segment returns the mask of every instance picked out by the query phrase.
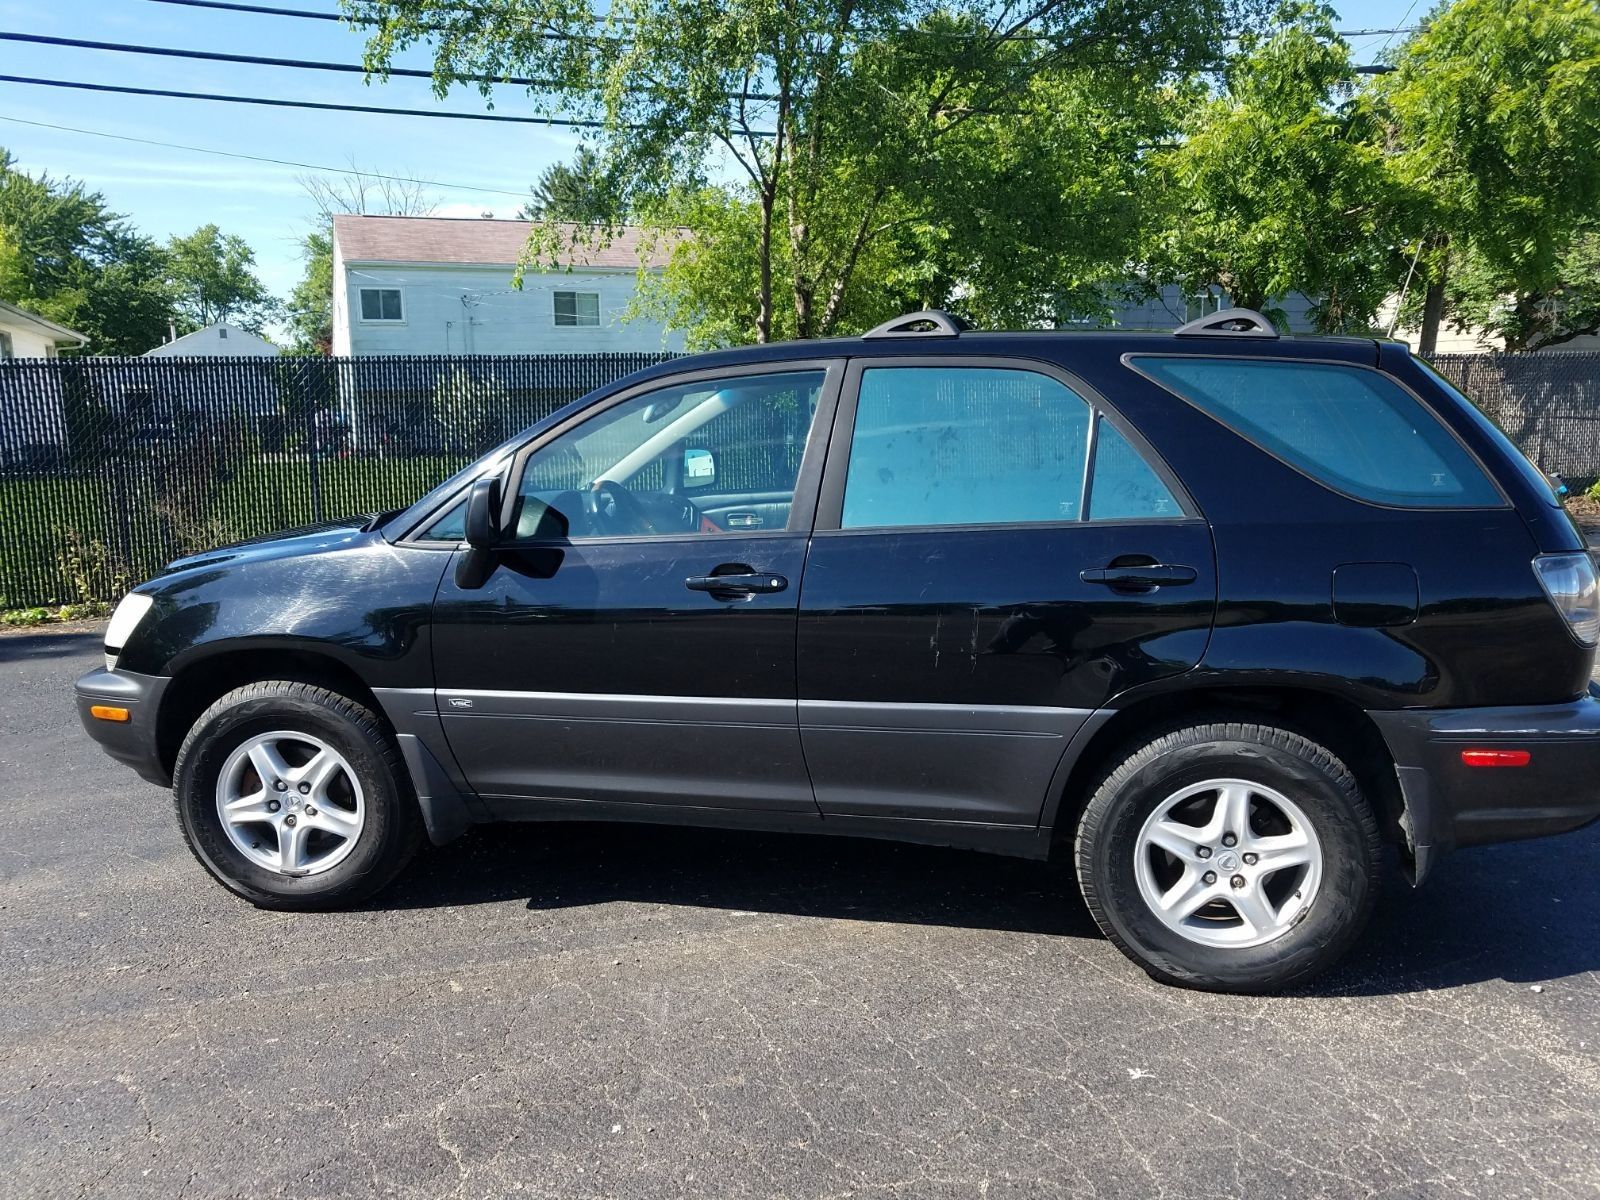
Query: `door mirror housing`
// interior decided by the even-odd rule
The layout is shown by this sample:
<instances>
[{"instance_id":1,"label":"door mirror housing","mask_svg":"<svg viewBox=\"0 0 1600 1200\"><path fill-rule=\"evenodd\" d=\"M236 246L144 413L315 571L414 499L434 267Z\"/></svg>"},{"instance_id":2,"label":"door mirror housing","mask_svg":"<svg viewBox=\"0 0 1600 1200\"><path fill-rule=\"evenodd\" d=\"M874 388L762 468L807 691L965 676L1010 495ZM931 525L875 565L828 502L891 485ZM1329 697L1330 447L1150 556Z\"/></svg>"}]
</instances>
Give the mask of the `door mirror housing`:
<instances>
[{"instance_id":1,"label":"door mirror housing","mask_svg":"<svg viewBox=\"0 0 1600 1200\"><path fill-rule=\"evenodd\" d=\"M717 480L717 467L715 457L711 451L699 448L692 448L684 450L683 463L683 485L686 490L697 489L712 486Z\"/></svg>"},{"instance_id":2,"label":"door mirror housing","mask_svg":"<svg viewBox=\"0 0 1600 1200\"><path fill-rule=\"evenodd\" d=\"M469 490L465 514L464 537L468 545L476 550L492 550L502 541L500 522L502 487L500 478L496 476L477 480Z\"/></svg>"}]
</instances>

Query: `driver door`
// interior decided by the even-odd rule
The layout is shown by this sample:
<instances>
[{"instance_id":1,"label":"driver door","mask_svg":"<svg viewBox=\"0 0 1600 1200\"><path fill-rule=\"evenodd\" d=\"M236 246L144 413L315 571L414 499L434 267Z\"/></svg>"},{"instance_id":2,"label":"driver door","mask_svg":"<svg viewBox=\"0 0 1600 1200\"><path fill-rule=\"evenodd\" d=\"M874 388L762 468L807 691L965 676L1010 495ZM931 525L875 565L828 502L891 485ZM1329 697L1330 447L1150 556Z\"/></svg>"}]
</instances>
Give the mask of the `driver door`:
<instances>
[{"instance_id":1,"label":"driver door","mask_svg":"<svg viewBox=\"0 0 1600 1200\"><path fill-rule=\"evenodd\" d=\"M462 589L448 570L434 606L433 631L438 710L452 749L472 787L505 816L532 801L569 800L818 813L800 748L795 661L798 595L827 435L843 372L839 363L807 361L687 375L627 392L535 442L515 459L507 484L507 519L516 534L483 587ZM772 525L738 526L726 517L758 502L763 513L783 512Z\"/></svg>"}]
</instances>

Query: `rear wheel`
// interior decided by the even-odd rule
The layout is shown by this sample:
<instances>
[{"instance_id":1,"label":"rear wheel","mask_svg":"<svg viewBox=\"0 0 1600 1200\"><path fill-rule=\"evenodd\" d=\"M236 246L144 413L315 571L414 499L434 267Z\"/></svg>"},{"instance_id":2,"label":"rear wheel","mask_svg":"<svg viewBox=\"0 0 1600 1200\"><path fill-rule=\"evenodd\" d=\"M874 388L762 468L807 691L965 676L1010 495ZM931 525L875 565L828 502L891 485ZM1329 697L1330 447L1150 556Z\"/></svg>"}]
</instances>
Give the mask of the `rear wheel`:
<instances>
[{"instance_id":1,"label":"rear wheel","mask_svg":"<svg viewBox=\"0 0 1600 1200\"><path fill-rule=\"evenodd\" d=\"M261 907L314 908L353 903L370 896L396 875L420 845L420 819L403 764L381 720L363 705L334 691L299 682L269 681L247 685L225 695L204 712L187 735L176 761L174 791L179 821L192 852L222 884Z\"/></svg>"},{"instance_id":2,"label":"rear wheel","mask_svg":"<svg viewBox=\"0 0 1600 1200\"><path fill-rule=\"evenodd\" d=\"M1076 849L1078 879L1094 919L1113 942L1157 980L1197 988L1244 992L1272 991L1309 978L1339 958L1359 934L1373 905L1382 850L1376 820L1352 773L1336 755L1300 733L1271 725L1221 722L1177 728L1132 749L1102 778L1079 824Z\"/></svg>"}]
</instances>

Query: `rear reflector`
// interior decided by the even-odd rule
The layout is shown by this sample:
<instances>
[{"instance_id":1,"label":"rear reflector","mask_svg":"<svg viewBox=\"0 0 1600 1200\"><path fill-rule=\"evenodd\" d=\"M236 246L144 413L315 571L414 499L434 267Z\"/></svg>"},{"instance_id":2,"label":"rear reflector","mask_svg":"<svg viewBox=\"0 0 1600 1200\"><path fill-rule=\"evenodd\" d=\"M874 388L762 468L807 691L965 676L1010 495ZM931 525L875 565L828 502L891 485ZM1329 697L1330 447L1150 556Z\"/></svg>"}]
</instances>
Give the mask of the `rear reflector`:
<instances>
[{"instance_id":1,"label":"rear reflector","mask_svg":"<svg viewBox=\"0 0 1600 1200\"><path fill-rule=\"evenodd\" d=\"M91 716L97 719L114 722L126 722L130 720L130 713L127 708L107 705L92 705L89 711Z\"/></svg>"},{"instance_id":2,"label":"rear reflector","mask_svg":"<svg viewBox=\"0 0 1600 1200\"><path fill-rule=\"evenodd\" d=\"M1524 767L1531 763L1531 752L1523 750L1467 749L1462 751L1461 758L1464 765L1471 767Z\"/></svg>"}]
</instances>

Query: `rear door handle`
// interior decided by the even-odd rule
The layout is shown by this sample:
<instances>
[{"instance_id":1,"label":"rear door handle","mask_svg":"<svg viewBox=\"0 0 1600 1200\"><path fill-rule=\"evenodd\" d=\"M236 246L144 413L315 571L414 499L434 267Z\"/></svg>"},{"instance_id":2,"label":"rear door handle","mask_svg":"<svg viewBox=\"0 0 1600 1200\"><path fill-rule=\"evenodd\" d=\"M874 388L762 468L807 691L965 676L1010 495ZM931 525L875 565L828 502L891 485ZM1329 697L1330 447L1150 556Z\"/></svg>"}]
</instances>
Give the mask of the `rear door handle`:
<instances>
[{"instance_id":1,"label":"rear door handle","mask_svg":"<svg viewBox=\"0 0 1600 1200\"><path fill-rule=\"evenodd\" d=\"M689 590L709 593L715 596L748 596L781 592L787 588L787 579L781 575L762 573L747 573L690 577L684 582Z\"/></svg>"},{"instance_id":2,"label":"rear door handle","mask_svg":"<svg viewBox=\"0 0 1600 1200\"><path fill-rule=\"evenodd\" d=\"M1080 572L1080 578L1083 582L1130 590L1152 590L1164 586L1173 586L1194 583L1198 577L1197 569L1188 566L1161 564L1153 564L1086 569Z\"/></svg>"}]
</instances>

